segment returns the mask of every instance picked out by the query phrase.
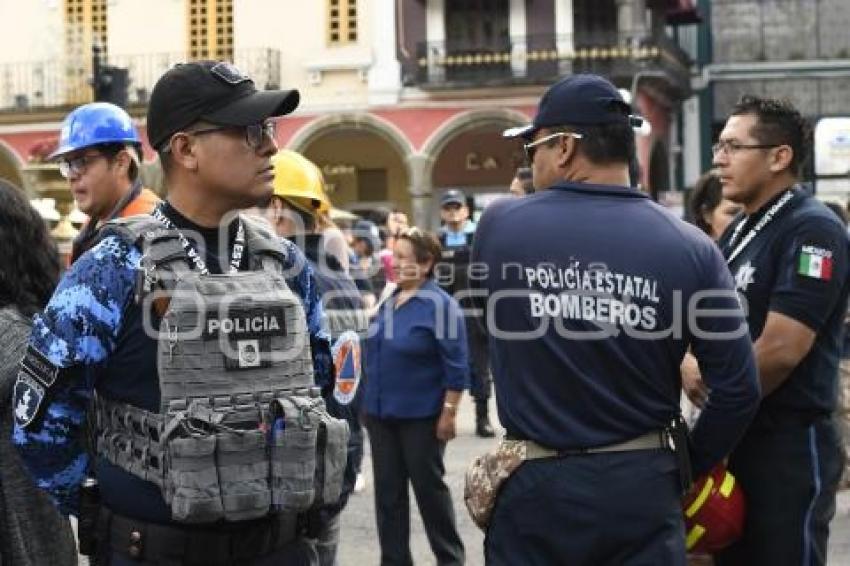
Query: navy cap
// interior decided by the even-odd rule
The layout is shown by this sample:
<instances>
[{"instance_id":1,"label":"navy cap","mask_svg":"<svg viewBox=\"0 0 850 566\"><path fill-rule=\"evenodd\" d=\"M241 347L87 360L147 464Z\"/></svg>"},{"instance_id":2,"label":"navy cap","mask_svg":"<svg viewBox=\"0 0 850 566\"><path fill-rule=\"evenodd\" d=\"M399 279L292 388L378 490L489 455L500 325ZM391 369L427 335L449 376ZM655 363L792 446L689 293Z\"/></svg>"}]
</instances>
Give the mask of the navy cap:
<instances>
[{"instance_id":1,"label":"navy cap","mask_svg":"<svg viewBox=\"0 0 850 566\"><path fill-rule=\"evenodd\" d=\"M441 207L445 206L449 204L458 204L462 206L466 204L466 198L463 192L457 189L450 189L443 194L440 200L440 205Z\"/></svg>"},{"instance_id":2,"label":"navy cap","mask_svg":"<svg viewBox=\"0 0 850 566\"><path fill-rule=\"evenodd\" d=\"M631 123L630 108L614 85L603 77L591 74L577 74L562 79L549 88L540 101L537 113L532 124L508 129L503 132L504 137L513 138L518 137L531 138L536 131L542 128L569 125L602 125L620 122Z\"/></svg>"}]
</instances>

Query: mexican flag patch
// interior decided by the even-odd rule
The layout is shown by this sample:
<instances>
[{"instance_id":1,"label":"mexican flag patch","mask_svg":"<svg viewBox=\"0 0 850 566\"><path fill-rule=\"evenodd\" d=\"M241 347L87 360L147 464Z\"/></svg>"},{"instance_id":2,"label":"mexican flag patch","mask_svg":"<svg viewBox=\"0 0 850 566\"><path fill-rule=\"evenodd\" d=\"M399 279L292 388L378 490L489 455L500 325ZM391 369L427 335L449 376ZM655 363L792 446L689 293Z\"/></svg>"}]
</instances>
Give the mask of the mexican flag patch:
<instances>
[{"instance_id":1,"label":"mexican flag patch","mask_svg":"<svg viewBox=\"0 0 850 566\"><path fill-rule=\"evenodd\" d=\"M833 262L831 251L808 245L804 245L801 250L798 268L798 274L813 278L827 281L831 279Z\"/></svg>"}]
</instances>

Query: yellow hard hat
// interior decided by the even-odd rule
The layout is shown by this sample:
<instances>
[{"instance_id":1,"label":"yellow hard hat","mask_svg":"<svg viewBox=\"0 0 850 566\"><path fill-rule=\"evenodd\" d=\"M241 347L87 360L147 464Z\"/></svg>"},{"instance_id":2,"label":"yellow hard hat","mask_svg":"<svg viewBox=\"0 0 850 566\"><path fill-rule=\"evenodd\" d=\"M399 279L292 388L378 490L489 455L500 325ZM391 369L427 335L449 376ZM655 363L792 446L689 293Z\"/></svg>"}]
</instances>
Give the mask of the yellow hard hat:
<instances>
[{"instance_id":1,"label":"yellow hard hat","mask_svg":"<svg viewBox=\"0 0 850 566\"><path fill-rule=\"evenodd\" d=\"M285 199L305 211L313 214L317 212L326 213L331 210L331 203L324 189L324 180L320 169L312 162L297 152L285 149L280 151L271 159L274 167L274 179L273 184L274 194Z\"/></svg>"}]
</instances>

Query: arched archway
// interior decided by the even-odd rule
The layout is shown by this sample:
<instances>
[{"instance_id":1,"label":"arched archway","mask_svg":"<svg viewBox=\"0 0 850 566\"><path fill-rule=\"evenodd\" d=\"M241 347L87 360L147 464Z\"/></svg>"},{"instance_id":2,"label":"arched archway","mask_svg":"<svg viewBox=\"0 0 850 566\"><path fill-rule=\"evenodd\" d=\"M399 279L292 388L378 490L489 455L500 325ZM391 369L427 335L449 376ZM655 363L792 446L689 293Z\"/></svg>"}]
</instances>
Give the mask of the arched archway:
<instances>
[{"instance_id":1,"label":"arched archway","mask_svg":"<svg viewBox=\"0 0 850 566\"><path fill-rule=\"evenodd\" d=\"M484 109L480 110L473 110L456 115L441 126L430 135L423 145L421 152L426 156L435 157L441 152L450 141L460 134L483 127L490 126L507 128L528 123L532 120L526 115L518 111L509 109Z\"/></svg>"},{"instance_id":2,"label":"arched archway","mask_svg":"<svg viewBox=\"0 0 850 566\"><path fill-rule=\"evenodd\" d=\"M296 132L287 147L303 154L322 168L331 198L335 206L355 210L364 210L381 207L401 209L408 213L412 211L410 184L411 177L408 157L412 152L412 146L402 132L394 125L376 116L366 113L341 113L312 121Z\"/></svg>"},{"instance_id":3,"label":"arched archway","mask_svg":"<svg viewBox=\"0 0 850 566\"><path fill-rule=\"evenodd\" d=\"M21 172L21 168L23 164L22 160L18 156L16 152L4 142L0 139L0 178L5 179L19 187L25 189Z\"/></svg>"},{"instance_id":4,"label":"arched archway","mask_svg":"<svg viewBox=\"0 0 850 566\"><path fill-rule=\"evenodd\" d=\"M529 122L529 116L517 111L508 109L485 109L465 112L446 122L427 139L422 149L423 176L433 197L430 204L430 218L438 218L439 195L449 188L460 188L470 200L472 216L476 217L491 199L505 194L517 168L524 161L520 142L503 138L502 133L504 129Z\"/></svg>"}]
</instances>

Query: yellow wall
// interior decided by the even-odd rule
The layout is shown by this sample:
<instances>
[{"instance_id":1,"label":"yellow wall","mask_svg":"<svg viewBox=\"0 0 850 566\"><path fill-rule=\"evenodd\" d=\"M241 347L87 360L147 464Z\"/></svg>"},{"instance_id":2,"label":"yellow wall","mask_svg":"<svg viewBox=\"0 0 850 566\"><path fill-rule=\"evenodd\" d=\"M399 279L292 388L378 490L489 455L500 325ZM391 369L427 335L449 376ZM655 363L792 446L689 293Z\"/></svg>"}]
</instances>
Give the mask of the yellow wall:
<instances>
[{"instance_id":1,"label":"yellow wall","mask_svg":"<svg viewBox=\"0 0 850 566\"><path fill-rule=\"evenodd\" d=\"M410 213L410 198L406 168L400 156L384 141L371 133L334 129L305 148L304 155L320 166L351 165L363 169L387 169L388 197L392 204ZM326 181L335 185L335 192L330 196L335 207L343 207L357 201L356 176L351 175L328 176Z\"/></svg>"}]
</instances>

